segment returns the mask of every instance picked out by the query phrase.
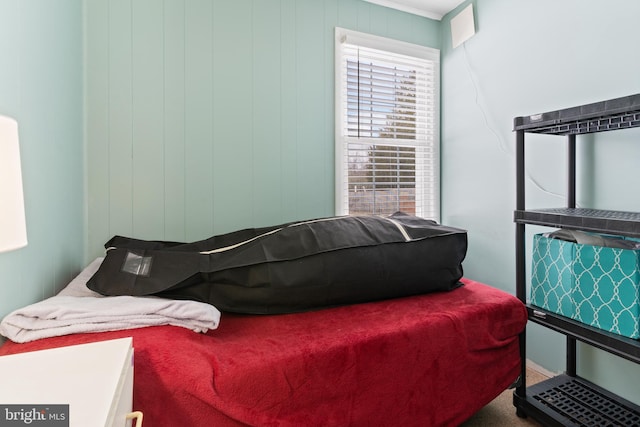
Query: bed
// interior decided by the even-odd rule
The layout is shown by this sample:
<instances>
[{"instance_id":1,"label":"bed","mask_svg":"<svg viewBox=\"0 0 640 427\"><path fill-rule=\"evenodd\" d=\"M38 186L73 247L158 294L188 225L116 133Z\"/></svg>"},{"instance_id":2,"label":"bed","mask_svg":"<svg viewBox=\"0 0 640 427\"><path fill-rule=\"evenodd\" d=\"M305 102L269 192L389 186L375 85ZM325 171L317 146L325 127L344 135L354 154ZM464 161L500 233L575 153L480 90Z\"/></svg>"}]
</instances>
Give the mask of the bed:
<instances>
[{"instance_id":1,"label":"bed","mask_svg":"<svg viewBox=\"0 0 640 427\"><path fill-rule=\"evenodd\" d=\"M522 303L510 294L469 279L461 279L464 285L453 290L290 314L260 315L222 313L218 327L201 334L180 326L160 325L113 331L68 334L19 343L7 341L0 349L3 355L132 336L135 353L134 409L144 412L144 425L149 427L200 426L458 426L517 380L520 370L518 335L526 324L526 311Z\"/></svg>"}]
</instances>

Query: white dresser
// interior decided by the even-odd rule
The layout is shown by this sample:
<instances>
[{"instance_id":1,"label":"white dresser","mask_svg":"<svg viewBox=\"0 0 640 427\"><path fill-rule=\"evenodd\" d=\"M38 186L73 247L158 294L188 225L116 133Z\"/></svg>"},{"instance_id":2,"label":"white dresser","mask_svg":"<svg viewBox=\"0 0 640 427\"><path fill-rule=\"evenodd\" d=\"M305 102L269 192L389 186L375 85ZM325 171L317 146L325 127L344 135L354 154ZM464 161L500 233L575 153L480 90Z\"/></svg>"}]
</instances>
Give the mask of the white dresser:
<instances>
[{"instance_id":1,"label":"white dresser","mask_svg":"<svg viewBox=\"0 0 640 427\"><path fill-rule=\"evenodd\" d=\"M6 418L31 417L35 406L39 407L37 416L49 416L55 419L65 418L64 408L48 411L41 405L68 405L68 424L60 423L72 427L81 427L130 426L132 422L126 420L126 415L132 411L133 387L133 350L131 337L6 356L0 356L0 406L0 426ZM34 421L31 425L39 424Z\"/></svg>"}]
</instances>

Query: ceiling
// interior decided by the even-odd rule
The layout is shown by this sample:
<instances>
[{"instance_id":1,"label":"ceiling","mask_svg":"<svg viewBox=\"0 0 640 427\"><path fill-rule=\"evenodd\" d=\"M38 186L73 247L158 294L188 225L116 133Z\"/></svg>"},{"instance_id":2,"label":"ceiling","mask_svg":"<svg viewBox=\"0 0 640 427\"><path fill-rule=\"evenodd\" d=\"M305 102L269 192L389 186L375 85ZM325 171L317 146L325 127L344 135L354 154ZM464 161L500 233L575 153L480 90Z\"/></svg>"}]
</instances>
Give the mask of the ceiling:
<instances>
[{"instance_id":1,"label":"ceiling","mask_svg":"<svg viewBox=\"0 0 640 427\"><path fill-rule=\"evenodd\" d=\"M364 0L366 1L391 8L437 20L441 20L444 15L452 10L465 1L466 0Z\"/></svg>"}]
</instances>

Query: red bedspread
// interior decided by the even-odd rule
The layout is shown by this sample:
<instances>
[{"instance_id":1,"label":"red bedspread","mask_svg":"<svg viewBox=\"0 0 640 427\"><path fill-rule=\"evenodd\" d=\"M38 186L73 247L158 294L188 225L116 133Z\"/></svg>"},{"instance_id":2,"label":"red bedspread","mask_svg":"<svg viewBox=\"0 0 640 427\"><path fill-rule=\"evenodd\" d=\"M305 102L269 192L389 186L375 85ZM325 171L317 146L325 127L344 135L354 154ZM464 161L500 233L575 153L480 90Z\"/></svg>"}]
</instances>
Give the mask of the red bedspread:
<instances>
[{"instance_id":1,"label":"red bedspread","mask_svg":"<svg viewBox=\"0 0 640 427\"><path fill-rule=\"evenodd\" d=\"M518 377L520 362L518 336L526 322L526 309L515 297L486 285L465 279L466 285L453 291L342 307L297 314L264 316L224 314L218 329L203 335L170 325L122 331L55 337L24 344L7 343L0 348L0 355L123 337L132 335L135 352L134 409L144 411L144 425L148 427L255 425L263 426L456 426L494 398Z\"/></svg>"}]
</instances>

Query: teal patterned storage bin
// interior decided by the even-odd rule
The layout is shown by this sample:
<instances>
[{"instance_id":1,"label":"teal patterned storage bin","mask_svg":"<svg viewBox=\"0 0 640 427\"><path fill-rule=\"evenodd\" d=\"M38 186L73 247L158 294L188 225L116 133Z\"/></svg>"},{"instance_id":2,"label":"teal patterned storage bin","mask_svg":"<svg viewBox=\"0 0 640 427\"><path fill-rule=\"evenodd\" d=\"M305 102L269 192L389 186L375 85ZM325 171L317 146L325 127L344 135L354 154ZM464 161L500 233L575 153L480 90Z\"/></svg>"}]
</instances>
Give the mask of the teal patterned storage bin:
<instances>
[{"instance_id":1,"label":"teal patterned storage bin","mask_svg":"<svg viewBox=\"0 0 640 427\"><path fill-rule=\"evenodd\" d=\"M640 300L638 286L640 282L639 261L640 251L634 250L575 244L576 248L573 268L576 279L576 285L573 291L573 299L575 303L575 312L574 319L593 326L632 338L639 338Z\"/></svg>"},{"instance_id":2,"label":"teal patterned storage bin","mask_svg":"<svg viewBox=\"0 0 640 427\"><path fill-rule=\"evenodd\" d=\"M615 248L581 244L534 235L531 299L532 304L592 326L632 338L640 338L640 250Z\"/></svg>"},{"instance_id":3,"label":"teal patterned storage bin","mask_svg":"<svg viewBox=\"0 0 640 427\"><path fill-rule=\"evenodd\" d=\"M552 312L571 318L575 313L575 306L572 296L572 291L575 281L572 269L572 263L574 256L574 244L566 241L545 237L541 234L534 235L532 261L531 296L531 303Z\"/></svg>"}]
</instances>

